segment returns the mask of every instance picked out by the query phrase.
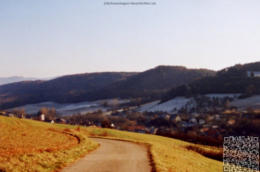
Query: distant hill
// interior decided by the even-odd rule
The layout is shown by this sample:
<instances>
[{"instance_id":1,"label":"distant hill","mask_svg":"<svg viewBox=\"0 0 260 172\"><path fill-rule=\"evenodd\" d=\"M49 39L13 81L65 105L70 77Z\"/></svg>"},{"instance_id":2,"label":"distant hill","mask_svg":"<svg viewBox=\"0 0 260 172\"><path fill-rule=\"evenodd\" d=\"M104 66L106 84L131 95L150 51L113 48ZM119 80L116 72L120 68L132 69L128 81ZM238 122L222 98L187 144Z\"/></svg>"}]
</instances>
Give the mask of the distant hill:
<instances>
[{"instance_id":1,"label":"distant hill","mask_svg":"<svg viewBox=\"0 0 260 172\"><path fill-rule=\"evenodd\" d=\"M178 86L182 84L186 84L206 76L211 76L215 74L214 71L203 69L188 69L184 67L174 66L158 66L158 67L139 73L115 72L93 73L63 76L58 78L46 81L26 81L0 86L0 108L4 109L29 104L37 103L47 101L51 101L61 103L68 103L86 101L117 97L124 98L132 98L148 96L149 97L154 97L162 95L171 88Z\"/></svg>"},{"instance_id":2,"label":"distant hill","mask_svg":"<svg viewBox=\"0 0 260 172\"><path fill-rule=\"evenodd\" d=\"M183 84L187 84L193 81L201 78L207 76L214 76L215 72L210 70L204 69L190 69L180 66L158 66L158 67L142 72L127 78L125 80L121 80L117 82L113 83L107 87L91 94L91 98L97 99L100 98L105 98L118 97L122 98L139 97L149 96L150 97L157 97L168 91L173 87L179 86Z\"/></svg>"},{"instance_id":3,"label":"distant hill","mask_svg":"<svg viewBox=\"0 0 260 172\"><path fill-rule=\"evenodd\" d=\"M0 85L2 85L16 82L25 81L34 80L38 80L35 78L31 78L16 76L12 76L14 77L0 77Z\"/></svg>"},{"instance_id":4,"label":"distant hill","mask_svg":"<svg viewBox=\"0 0 260 172\"><path fill-rule=\"evenodd\" d=\"M216 76L211 76L200 79L193 82L189 84L184 85L174 88L166 94L162 101L165 101L171 99L177 96L191 96L200 94L219 93L241 93L245 96L250 96L256 94L260 94L260 76L251 76L250 72L260 72L260 62L256 62L254 63L250 63L242 65L241 64L226 68L217 72Z\"/></svg>"},{"instance_id":5,"label":"distant hill","mask_svg":"<svg viewBox=\"0 0 260 172\"><path fill-rule=\"evenodd\" d=\"M72 75L65 76L50 80L46 81L40 81L42 80L34 81L26 81L0 86L0 108L8 108L22 105L42 102L47 101L51 101L63 103L68 102L79 102L88 99L84 96L89 93L102 88L116 81L124 79L130 76L136 74L133 73L107 72L103 73L92 73Z\"/></svg>"}]
</instances>

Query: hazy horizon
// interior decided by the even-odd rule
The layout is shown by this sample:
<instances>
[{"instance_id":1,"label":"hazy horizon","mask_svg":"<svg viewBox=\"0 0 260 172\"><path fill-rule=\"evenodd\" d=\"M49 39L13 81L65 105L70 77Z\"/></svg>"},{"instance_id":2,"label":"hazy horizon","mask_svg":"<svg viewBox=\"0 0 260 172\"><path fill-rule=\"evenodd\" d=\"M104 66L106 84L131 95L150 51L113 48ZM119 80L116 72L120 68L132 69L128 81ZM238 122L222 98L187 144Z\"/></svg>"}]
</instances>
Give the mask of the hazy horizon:
<instances>
[{"instance_id":1,"label":"hazy horizon","mask_svg":"<svg viewBox=\"0 0 260 172\"><path fill-rule=\"evenodd\" d=\"M233 65L259 61L260 57L259 47L260 43L260 14L259 10L260 0L228 0L211 1L199 0L195 2L191 0L183 1L173 0L155 1L157 5L122 6L104 5L104 1L92 1L88 0L66 1L59 0L55 1L47 0L43 1L23 0L6 1L0 1L0 58L1 62L0 77L22 76L27 77L42 78L55 77L70 74L113 71L140 72L160 65L183 66L190 68L202 68L217 70Z\"/></svg>"},{"instance_id":2,"label":"hazy horizon","mask_svg":"<svg viewBox=\"0 0 260 172\"><path fill-rule=\"evenodd\" d=\"M158 65L150 68L144 69L146 70L134 71L130 71L132 70L126 71L121 70L115 71L111 70L103 71L84 72L74 73L65 73L61 75L52 76L42 77L38 77L24 76L20 75L6 76L0 76L0 79L7 78L17 77L28 78L31 80L37 79L46 80L54 79L55 78L64 76L68 75L72 75L88 73L95 73L112 72L143 72L147 70L149 70L155 68L159 66L169 66L182 67L186 67L188 69L206 69L211 70L216 72L225 68L240 64L242 65L244 64L248 64L246 63L238 63L234 64L230 66L226 66L218 70L211 69L207 68L199 68L199 67L197 68L189 67L181 65L162 65L164 64ZM252 63L256 62L260 62L260 61L252 61ZM251 63L250 61L249 63Z\"/></svg>"}]
</instances>

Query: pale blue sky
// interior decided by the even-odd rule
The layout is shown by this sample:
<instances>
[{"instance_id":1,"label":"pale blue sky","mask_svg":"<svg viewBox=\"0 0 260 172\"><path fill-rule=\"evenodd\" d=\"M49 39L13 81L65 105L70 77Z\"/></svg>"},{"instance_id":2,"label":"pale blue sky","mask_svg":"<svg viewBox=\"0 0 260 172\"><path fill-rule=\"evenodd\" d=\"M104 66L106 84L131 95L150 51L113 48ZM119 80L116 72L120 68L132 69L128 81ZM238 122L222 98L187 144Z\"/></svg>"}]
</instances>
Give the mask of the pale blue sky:
<instances>
[{"instance_id":1,"label":"pale blue sky","mask_svg":"<svg viewBox=\"0 0 260 172\"><path fill-rule=\"evenodd\" d=\"M208 68L216 70L239 63L251 62L260 60L260 0L152 0L158 3L153 6L103 6L104 0L0 0L0 77L18 75L34 77L46 77L77 73L104 71L142 71L158 65L183 65L193 68Z\"/></svg>"}]
</instances>

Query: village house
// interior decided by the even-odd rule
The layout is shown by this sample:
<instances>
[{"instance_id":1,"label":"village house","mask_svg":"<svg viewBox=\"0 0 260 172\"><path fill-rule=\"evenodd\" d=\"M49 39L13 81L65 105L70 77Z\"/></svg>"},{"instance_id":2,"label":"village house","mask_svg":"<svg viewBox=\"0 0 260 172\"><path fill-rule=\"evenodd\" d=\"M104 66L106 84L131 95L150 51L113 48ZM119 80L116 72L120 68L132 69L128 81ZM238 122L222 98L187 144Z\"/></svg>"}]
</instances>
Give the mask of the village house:
<instances>
[{"instance_id":1,"label":"village house","mask_svg":"<svg viewBox=\"0 0 260 172\"><path fill-rule=\"evenodd\" d=\"M5 116L6 116L6 112L4 111L0 111L0 115Z\"/></svg>"},{"instance_id":2,"label":"village house","mask_svg":"<svg viewBox=\"0 0 260 172\"><path fill-rule=\"evenodd\" d=\"M45 121L45 114L41 114L40 117L40 119L41 121Z\"/></svg>"},{"instance_id":3,"label":"village house","mask_svg":"<svg viewBox=\"0 0 260 172\"><path fill-rule=\"evenodd\" d=\"M195 118L191 118L189 121L190 123L197 124L197 119Z\"/></svg>"},{"instance_id":4,"label":"village house","mask_svg":"<svg viewBox=\"0 0 260 172\"><path fill-rule=\"evenodd\" d=\"M220 115L216 114L215 117L216 120L221 120Z\"/></svg>"},{"instance_id":5,"label":"village house","mask_svg":"<svg viewBox=\"0 0 260 172\"><path fill-rule=\"evenodd\" d=\"M247 76L250 77L260 77L260 71L247 71Z\"/></svg>"},{"instance_id":6,"label":"village house","mask_svg":"<svg viewBox=\"0 0 260 172\"><path fill-rule=\"evenodd\" d=\"M13 117L16 116L12 113L8 113L7 116L9 117Z\"/></svg>"},{"instance_id":7,"label":"village house","mask_svg":"<svg viewBox=\"0 0 260 172\"><path fill-rule=\"evenodd\" d=\"M152 134L157 134L158 128L156 128L152 126L149 130L149 133Z\"/></svg>"},{"instance_id":8,"label":"village house","mask_svg":"<svg viewBox=\"0 0 260 172\"><path fill-rule=\"evenodd\" d=\"M171 117L168 113L167 116L166 114L164 118L167 120L170 120L170 116Z\"/></svg>"},{"instance_id":9,"label":"village house","mask_svg":"<svg viewBox=\"0 0 260 172\"><path fill-rule=\"evenodd\" d=\"M199 119L199 125L201 125L205 124L205 120L203 119Z\"/></svg>"},{"instance_id":10,"label":"village house","mask_svg":"<svg viewBox=\"0 0 260 172\"><path fill-rule=\"evenodd\" d=\"M180 116L176 116L175 121L175 122L179 123L178 122L182 121L181 117Z\"/></svg>"},{"instance_id":11,"label":"village house","mask_svg":"<svg viewBox=\"0 0 260 172\"><path fill-rule=\"evenodd\" d=\"M197 118L201 115L197 113L196 113L192 113L192 116L195 118Z\"/></svg>"},{"instance_id":12,"label":"village house","mask_svg":"<svg viewBox=\"0 0 260 172\"><path fill-rule=\"evenodd\" d=\"M58 118L54 121L57 123L66 124L68 122L64 119L62 118Z\"/></svg>"},{"instance_id":13,"label":"village house","mask_svg":"<svg viewBox=\"0 0 260 172\"><path fill-rule=\"evenodd\" d=\"M9 117L13 117L24 118L26 117L26 115L22 113L17 114L15 113L3 111L2 112L1 110L0 115Z\"/></svg>"},{"instance_id":14,"label":"village house","mask_svg":"<svg viewBox=\"0 0 260 172\"><path fill-rule=\"evenodd\" d=\"M130 126L128 127L128 131L136 132L141 133L147 133L148 132L146 128L144 127L146 126L137 125L139 126Z\"/></svg>"},{"instance_id":15,"label":"village house","mask_svg":"<svg viewBox=\"0 0 260 172\"><path fill-rule=\"evenodd\" d=\"M236 121L233 119L229 119L227 123L229 124L227 125L234 125Z\"/></svg>"},{"instance_id":16,"label":"village house","mask_svg":"<svg viewBox=\"0 0 260 172\"><path fill-rule=\"evenodd\" d=\"M206 119L207 122L213 121L214 120L214 116L210 116L210 114Z\"/></svg>"},{"instance_id":17,"label":"village house","mask_svg":"<svg viewBox=\"0 0 260 172\"><path fill-rule=\"evenodd\" d=\"M110 126L111 128L115 128L115 124L113 123L111 123Z\"/></svg>"}]
</instances>

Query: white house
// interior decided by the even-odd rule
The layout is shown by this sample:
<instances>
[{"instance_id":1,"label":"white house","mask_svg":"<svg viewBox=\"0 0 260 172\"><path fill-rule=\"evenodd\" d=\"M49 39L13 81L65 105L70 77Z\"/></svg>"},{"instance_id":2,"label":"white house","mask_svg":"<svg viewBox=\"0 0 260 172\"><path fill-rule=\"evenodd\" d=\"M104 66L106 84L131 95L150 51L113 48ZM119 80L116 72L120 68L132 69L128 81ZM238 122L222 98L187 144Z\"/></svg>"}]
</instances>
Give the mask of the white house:
<instances>
[{"instance_id":1,"label":"white house","mask_svg":"<svg viewBox=\"0 0 260 172\"><path fill-rule=\"evenodd\" d=\"M205 124L205 120L203 119L199 119L199 124L201 125Z\"/></svg>"},{"instance_id":2,"label":"white house","mask_svg":"<svg viewBox=\"0 0 260 172\"><path fill-rule=\"evenodd\" d=\"M176 122L178 122L182 121L181 117L180 116L176 116L175 121Z\"/></svg>"},{"instance_id":3,"label":"white house","mask_svg":"<svg viewBox=\"0 0 260 172\"><path fill-rule=\"evenodd\" d=\"M247 71L247 76L250 77L260 77L260 71Z\"/></svg>"},{"instance_id":4,"label":"white house","mask_svg":"<svg viewBox=\"0 0 260 172\"><path fill-rule=\"evenodd\" d=\"M115 126L112 122L110 125L111 128L115 128Z\"/></svg>"},{"instance_id":5,"label":"white house","mask_svg":"<svg viewBox=\"0 0 260 172\"><path fill-rule=\"evenodd\" d=\"M191 118L189 122L196 124L197 124L197 119L196 118L192 118L192 120Z\"/></svg>"},{"instance_id":6,"label":"white house","mask_svg":"<svg viewBox=\"0 0 260 172\"><path fill-rule=\"evenodd\" d=\"M43 114L40 115L40 120L43 121L45 121L45 115Z\"/></svg>"}]
</instances>

